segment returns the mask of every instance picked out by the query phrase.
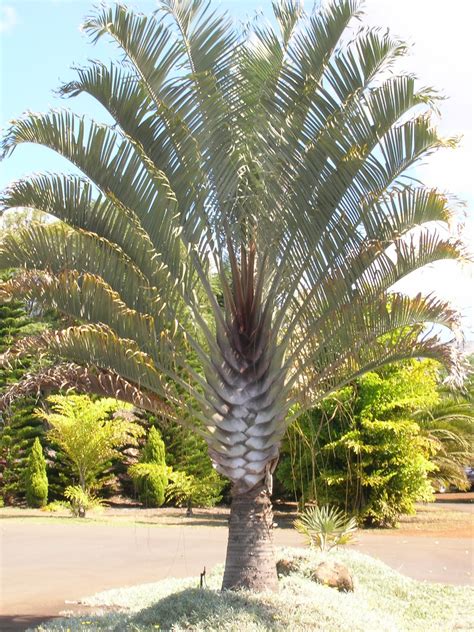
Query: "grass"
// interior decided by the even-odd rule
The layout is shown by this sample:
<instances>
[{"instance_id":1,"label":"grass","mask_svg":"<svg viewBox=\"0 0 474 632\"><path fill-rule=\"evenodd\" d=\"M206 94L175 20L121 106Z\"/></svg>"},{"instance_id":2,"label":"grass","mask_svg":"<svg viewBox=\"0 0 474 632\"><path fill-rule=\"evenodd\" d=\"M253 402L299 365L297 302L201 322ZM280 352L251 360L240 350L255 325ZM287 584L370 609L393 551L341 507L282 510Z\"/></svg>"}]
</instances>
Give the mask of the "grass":
<instances>
[{"instance_id":1,"label":"grass","mask_svg":"<svg viewBox=\"0 0 474 632\"><path fill-rule=\"evenodd\" d=\"M76 632L80 630L119 632L153 632L157 630L179 632L309 632L377 632L466 631L474 629L474 589L466 586L452 586L416 581L403 576L379 561L352 550L337 550L328 555L349 567L354 577L355 593L340 593L334 589L314 583L308 577L310 569L324 556L308 550L286 549L280 553L286 558L305 556L300 572L280 578L280 593L254 594L246 591L221 593L222 568L217 568L209 575L206 589L197 588L197 578L167 580L156 583L103 592L81 601L99 614L55 620L36 629L42 632Z\"/></svg>"},{"instance_id":2,"label":"grass","mask_svg":"<svg viewBox=\"0 0 474 632\"><path fill-rule=\"evenodd\" d=\"M470 538L474 537L474 514L470 511L461 511L450 507L449 504L423 504L419 503L416 508L416 514L412 515L402 515L398 520L397 528L389 530L385 529L370 529L371 532L379 531L396 535L420 535L438 537L459 537Z\"/></svg>"},{"instance_id":3,"label":"grass","mask_svg":"<svg viewBox=\"0 0 474 632\"><path fill-rule=\"evenodd\" d=\"M228 510L221 507L210 509L195 509L195 515L191 518L185 517L186 510L173 508L146 509L138 508L106 508L99 513L89 512L85 519L73 518L66 508L56 512L45 512L41 510L6 507L0 509L0 519L4 519L42 523L75 523L83 525L95 525L148 527L198 526L227 526ZM442 503L424 504L419 503L414 516L401 516L397 529L370 529L371 532L380 532L389 535L402 535L406 533L410 535L421 535L441 537L462 537L469 538L474 536L474 525L473 512L461 511ZM276 509L275 518L282 528L291 527L295 514L286 512L282 513Z\"/></svg>"},{"instance_id":4,"label":"grass","mask_svg":"<svg viewBox=\"0 0 474 632\"><path fill-rule=\"evenodd\" d=\"M69 510L63 508L56 511L47 511L40 509L6 507L0 509L0 520L8 520L14 522L24 522L42 524L77 524L85 526L92 525L151 527L200 526L227 526L228 511L223 511L219 508L207 509L195 509L193 517L186 517L186 508L161 508L157 509L131 508L104 508L99 511L88 511L85 518L77 518L72 516Z\"/></svg>"}]
</instances>

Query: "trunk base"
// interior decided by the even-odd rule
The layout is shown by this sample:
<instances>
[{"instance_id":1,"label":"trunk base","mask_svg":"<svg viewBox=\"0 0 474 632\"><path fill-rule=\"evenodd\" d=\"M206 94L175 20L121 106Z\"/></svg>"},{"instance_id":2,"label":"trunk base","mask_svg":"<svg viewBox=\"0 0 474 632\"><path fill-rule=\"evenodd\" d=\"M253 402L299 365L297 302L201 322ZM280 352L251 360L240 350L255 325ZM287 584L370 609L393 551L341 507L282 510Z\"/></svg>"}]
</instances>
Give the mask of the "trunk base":
<instances>
[{"instance_id":1,"label":"trunk base","mask_svg":"<svg viewBox=\"0 0 474 632\"><path fill-rule=\"evenodd\" d=\"M273 516L271 503L268 491L263 486L242 494L233 493L229 525L229 532L225 570L222 589L227 590L247 589L257 592L278 590L278 584L272 534Z\"/></svg>"}]
</instances>

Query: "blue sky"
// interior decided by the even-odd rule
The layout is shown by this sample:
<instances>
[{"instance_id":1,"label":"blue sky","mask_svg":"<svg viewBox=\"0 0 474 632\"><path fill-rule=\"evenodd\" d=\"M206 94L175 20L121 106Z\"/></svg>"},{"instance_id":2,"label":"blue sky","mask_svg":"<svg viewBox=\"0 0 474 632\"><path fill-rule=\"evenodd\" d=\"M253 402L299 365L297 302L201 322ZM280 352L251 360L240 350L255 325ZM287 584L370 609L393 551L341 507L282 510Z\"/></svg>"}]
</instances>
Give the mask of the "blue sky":
<instances>
[{"instance_id":1,"label":"blue sky","mask_svg":"<svg viewBox=\"0 0 474 632\"><path fill-rule=\"evenodd\" d=\"M472 210L474 205L472 167L474 163L473 140L473 118L472 25L474 6L473 0L451 0L449 4L442 0L365 0L366 22L391 28L394 33L413 44L410 57L404 62L405 68L416 73L421 79L421 84L434 86L450 97L442 105L442 117L439 124L444 135L463 135L460 149L441 152L417 170L417 175L427 184L455 194L467 204L460 221L465 222L464 237L473 247L474 243ZM103 41L94 47L80 31L79 26L94 4L93 0L0 0L0 127L6 127L9 120L27 110L44 111L51 107L72 107L76 112L88 114L100 120L106 120L102 111L90 98L82 96L71 101L65 101L52 94L55 88L74 77L71 65L86 63L88 58L106 59L114 56L114 48ZM463 313L464 330L468 338L474 339L473 290L473 268L442 261L411 277L405 284L405 291L434 290L441 296L449 297ZM50 151L40 147L24 146L0 166L0 188L12 180L33 171L72 169ZM214 3L226 8L237 18L244 18L259 10L270 16L271 0L214 0ZM145 12L153 10L156 6L155 0L136 0L127 3Z\"/></svg>"},{"instance_id":2,"label":"blue sky","mask_svg":"<svg viewBox=\"0 0 474 632\"><path fill-rule=\"evenodd\" d=\"M99 2L92 0L0 0L0 97L0 127L4 128L10 119L17 117L26 110L44 111L51 107L71 107L78 113L84 113L105 121L107 114L88 97L80 97L70 101L55 96L54 91L62 83L74 78L74 73L71 69L71 65L84 65L90 57L103 61L114 57L114 46L101 41L94 47L80 30L81 23ZM10 181L33 170L54 169L64 167L64 162L47 149L28 146L17 152L0 166L0 188ZM216 3L227 9L237 18L243 19L258 10L266 9L267 16L271 14L269 0L222 0ZM153 11L157 5L156 0L133 0L126 3L145 13Z\"/></svg>"}]
</instances>

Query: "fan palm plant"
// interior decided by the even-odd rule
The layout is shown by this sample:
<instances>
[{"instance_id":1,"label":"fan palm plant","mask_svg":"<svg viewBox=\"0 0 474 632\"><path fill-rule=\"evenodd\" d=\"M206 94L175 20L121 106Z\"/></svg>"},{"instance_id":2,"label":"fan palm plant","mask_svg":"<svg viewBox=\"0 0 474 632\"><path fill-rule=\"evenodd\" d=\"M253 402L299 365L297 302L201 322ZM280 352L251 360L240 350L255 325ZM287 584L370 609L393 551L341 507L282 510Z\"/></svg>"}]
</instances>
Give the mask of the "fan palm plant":
<instances>
[{"instance_id":1,"label":"fan palm plant","mask_svg":"<svg viewBox=\"0 0 474 632\"><path fill-rule=\"evenodd\" d=\"M424 226L430 222L449 222L452 210L446 195L414 184L403 175L418 159L455 142L439 137L429 118L437 103L433 90L417 88L412 75L393 74L391 66L407 47L384 31L360 27L348 39L347 30L361 15L357 0L339 0L306 16L298 0L280 0L273 4L277 27L258 22L239 34L227 15L213 12L204 0L161 0L153 16L140 15L121 5L98 9L82 26L93 42L105 37L113 41L122 53L119 62L77 68L77 78L60 89L65 97L88 93L106 108L116 122L102 125L64 110L28 114L12 122L2 144L5 156L22 143L38 143L58 152L81 170L82 176L39 174L15 182L3 194L4 208L27 207L46 212L60 221L4 235L0 248L0 267L18 267L22 272L0 290L4 298L25 296L69 315L78 324L23 341L4 355L5 363L28 352L57 359L7 393L5 400L32 388L70 387L108 393L191 426L206 439L216 469L232 481L232 503L224 588L276 588L277 580L271 537L272 516L270 498L280 442L289 423L323 396L369 369L408 356L438 357L456 374L460 366L453 348L424 323L454 328L457 314L445 303L431 296L408 297L389 290L401 277L434 260L462 257L462 244ZM413 345L413 327L421 333Z\"/></svg>"}]
</instances>

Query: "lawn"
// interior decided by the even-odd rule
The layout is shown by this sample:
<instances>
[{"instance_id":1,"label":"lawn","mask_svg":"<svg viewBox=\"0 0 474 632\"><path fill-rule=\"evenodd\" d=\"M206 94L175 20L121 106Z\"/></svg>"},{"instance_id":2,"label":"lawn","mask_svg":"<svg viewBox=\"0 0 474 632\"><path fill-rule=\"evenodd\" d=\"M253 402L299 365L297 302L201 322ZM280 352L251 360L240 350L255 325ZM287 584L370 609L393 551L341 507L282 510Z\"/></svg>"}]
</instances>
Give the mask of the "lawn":
<instances>
[{"instance_id":1,"label":"lawn","mask_svg":"<svg viewBox=\"0 0 474 632\"><path fill-rule=\"evenodd\" d=\"M372 530L373 532L382 531L387 534L404 535L461 538L470 538L474 537L474 516L470 505L466 505L466 510L462 511L447 503L445 504L440 503L424 504L417 504L416 514L412 515L401 515L396 529Z\"/></svg>"},{"instance_id":2,"label":"lawn","mask_svg":"<svg viewBox=\"0 0 474 632\"><path fill-rule=\"evenodd\" d=\"M168 508L144 509L133 506L129 508L108 507L98 512L89 512L85 519L73 518L65 508L54 513L37 509L8 507L0 508L0 519L36 522L65 522L86 525L106 524L110 526L123 526L129 524L140 527L211 526L227 526L229 510L223 507L215 507L211 509L195 509L193 518L187 518L185 509ZM394 529L370 529L371 533L379 531L389 535L423 535L437 537L460 537L469 538L474 536L473 511L462 511L445 503L419 504L415 515L400 517L398 527ZM281 528L292 527L292 522L297 512L280 511L275 507L275 519Z\"/></svg>"},{"instance_id":3,"label":"lawn","mask_svg":"<svg viewBox=\"0 0 474 632\"><path fill-rule=\"evenodd\" d=\"M339 550L329 554L350 568L355 582L355 592L341 593L332 588L316 584L308 578L309 571L321 558L321 554L299 549L287 549L278 553L286 558L305 555L300 572L280 578L281 588L279 594L221 593L219 589L222 576L222 567L214 569L207 579L207 587L200 589L197 578L167 580L151 584L103 592L83 600L83 604L90 607L91 614L56 620L37 629L43 632L71 632L87 630L149 632L159 630L206 632L258 632L271 631L372 632L468 631L474 628L474 588L419 582L403 576L382 563L352 550Z\"/></svg>"}]
</instances>

